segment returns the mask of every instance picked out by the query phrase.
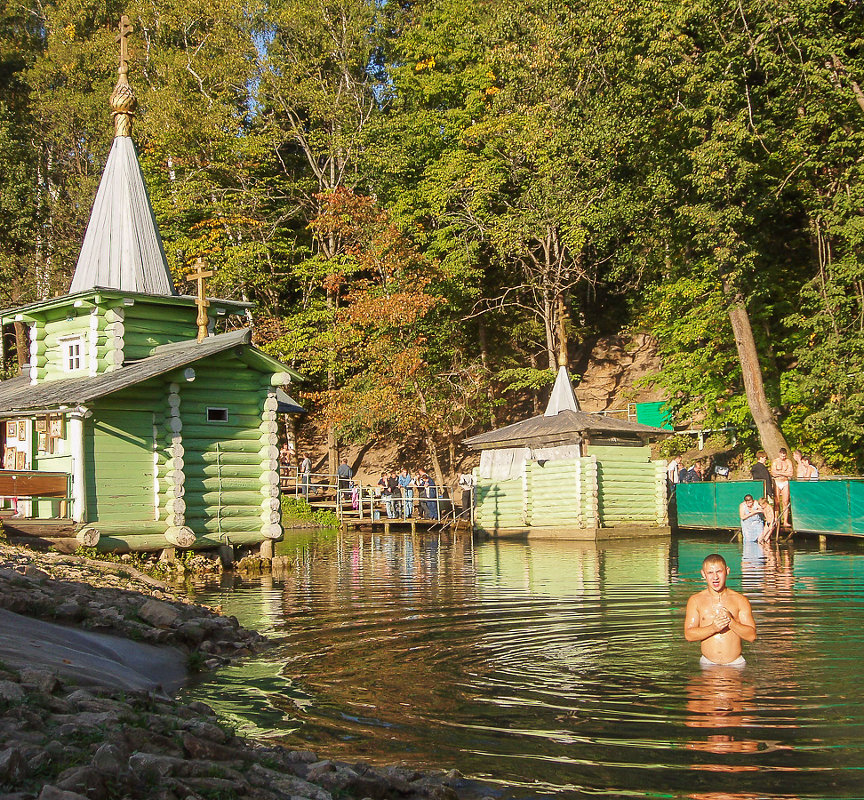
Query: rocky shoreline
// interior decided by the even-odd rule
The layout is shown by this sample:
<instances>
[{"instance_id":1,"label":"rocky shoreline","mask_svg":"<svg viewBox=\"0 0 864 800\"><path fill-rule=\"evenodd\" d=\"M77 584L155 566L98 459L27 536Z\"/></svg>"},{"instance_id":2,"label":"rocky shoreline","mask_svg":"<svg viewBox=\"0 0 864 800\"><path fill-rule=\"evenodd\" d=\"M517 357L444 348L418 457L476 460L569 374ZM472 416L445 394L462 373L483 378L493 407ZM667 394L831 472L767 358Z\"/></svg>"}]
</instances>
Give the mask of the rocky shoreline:
<instances>
[{"instance_id":1,"label":"rocky shoreline","mask_svg":"<svg viewBox=\"0 0 864 800\"><path fill-rule=\"evenodd\" d=\"M82 687L74 672L45 668L35 652L31 664L18 666L3 662L0 642L0 800L114 800L120 798L159 800L226 800L230 798L336 800L348 799L455 800L461 797L482 797L489 792L463 780L459 772L423 773L404 767L377 768L320 758L315 753L261 745L236 737L203 702L182 703L159 691L140 691L93 684ZM243 629L235 619L176 596L169 587L128 565L0 545L0 609L179 651L190 664L209 669L262 650L268 643L259 633Z\"/></svg>"}]
</instances>

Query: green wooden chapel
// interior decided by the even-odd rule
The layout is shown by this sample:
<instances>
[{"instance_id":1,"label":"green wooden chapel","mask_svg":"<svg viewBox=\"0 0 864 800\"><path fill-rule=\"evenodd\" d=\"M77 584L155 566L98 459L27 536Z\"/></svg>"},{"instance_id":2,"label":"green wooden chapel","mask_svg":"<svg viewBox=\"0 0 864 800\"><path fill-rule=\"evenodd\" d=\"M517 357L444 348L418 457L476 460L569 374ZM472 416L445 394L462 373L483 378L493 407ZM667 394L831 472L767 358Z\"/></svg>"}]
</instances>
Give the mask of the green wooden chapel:
<instances>
[{"instance_id":1,"label":"green wooden chapel","mask_svg":"<svg viewBox=\"0 0 864 800\"><path fill-rule=\"evenodd\" d=\"M494 537L523 537L594 540L666 535L670 532L667 509L665 460L651 460L650 441L670 435L669 430L581 411L567 369L561 365L544 414L466 439L464 445L480 452L480 465L475 470L474 528Z\"/></svg>"},{"instance_id":2,"label":"green wooden chapel","mask_svg":"<svg viewBox=\"0 0 864 800\"><path fill-rule=\"evenodd\" d=\"M96 197L69 294L0 312L0 327L18 323L29 331L29 363L19 376L0 382L0 437L3 447L3 467L22 482L42 473L68 476L68 499L16 501L29 517L68 516L79 540L105 550L155 550L170 546L205 548L231 544L253 544L281 538L277 434L277 414L289 399L280 388L299 376L251 344L251 329L243 326L249 303L203 298L200 264L198 297L177 295L130 133L136 102L127 80L126 37L131 29L124 17L118 83L110 98L116 133Z\"/></svg>"}]
</instances>

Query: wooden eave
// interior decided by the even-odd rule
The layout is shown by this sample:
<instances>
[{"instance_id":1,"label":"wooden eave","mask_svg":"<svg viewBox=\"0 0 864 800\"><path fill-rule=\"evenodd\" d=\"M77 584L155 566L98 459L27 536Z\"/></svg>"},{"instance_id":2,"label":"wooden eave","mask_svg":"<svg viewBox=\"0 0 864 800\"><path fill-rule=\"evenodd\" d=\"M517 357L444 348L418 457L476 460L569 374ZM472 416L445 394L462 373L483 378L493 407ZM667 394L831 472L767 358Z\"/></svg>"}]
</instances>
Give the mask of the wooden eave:
<instances>
[{"instance_id":1,"label":"wooden eave","mask_svg":"<svg viewBox=\"0 0 864 800\"><path fill-rule=\"evenodd\" d=\"M210 356L218 355L238 347L241 353L251 350L251 329L247 328L208 337L201 342L191 340L157 346L152 356L135 361L116 370L95 376L54 380L31 385L28 377L21 376L0 382L0 414L16 411L26 412L53 408L70 407L86 403L187 366ZM269 356L265 356L268 367L263 371L296 373ZM274 363L279 369L273 369Z\"/></svg>"},{"instance_id":2,"label":"wooden eave","mask_svg":"<svg viewBox=\"0 0 864 800\"><path fill-rule=\"evenodd\" d=\"M74 306L77 301L90 306L107 305L112 301L120 301L128 299L161 305L184 307L195 307L197 297L185 295L157 295L95 287L84 291L38 301L22 306L9 308L0 310L0 323L11 322L16 316L21 315L26 318L53 309ZM207 298L213 308L224 308L230 312L241 313L254 307L254 303L214 298Z\"/></svg>"},{"instance_id":3,"label":"wooden eave","mask_svg":"<svg viewBox=\"0 0 864 800\"><path fill-rule=\"evenodd\" d=\"M575 444L596 434L605 438L636 441L671 435L671 431L580 411L564 410L557 414L550 416L541 415L466 439L463 444L472 449L479 450L520 447L554 446L560 444Z\"/></svg>"}]
</instances>

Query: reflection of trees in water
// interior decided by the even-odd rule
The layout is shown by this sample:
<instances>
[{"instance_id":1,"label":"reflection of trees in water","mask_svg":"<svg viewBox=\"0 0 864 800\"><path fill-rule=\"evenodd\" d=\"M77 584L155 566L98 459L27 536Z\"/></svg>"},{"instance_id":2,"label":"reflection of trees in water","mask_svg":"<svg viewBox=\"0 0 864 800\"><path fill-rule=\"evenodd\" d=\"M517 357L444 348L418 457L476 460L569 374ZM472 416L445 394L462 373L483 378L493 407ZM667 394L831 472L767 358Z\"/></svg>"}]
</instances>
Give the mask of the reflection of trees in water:
<instances>
[{"instance_id":1,"label":"reflection of trees in water","mask_svg":"<svg viewBox=\"0 0 864 800\"><path fill-rule=\"evenodd\" d=\"M774 542L769 544L751 543L745 546L742 556L742 588L754 603L754 618L757 624L758 641L749 648L753 659L765 664L770 663L775 681L788 686L798 686L796 675L800 654L800 637L796 618L794 556L792 545L778 545Z\"/></svg>"},{"instance_id":2,"label":"reflection of trees in water","mask_svg":"<svg viewBox=\"0 0 864 800\"><path fill-rule=\"evenodd\" d=\"M482 650L476 644L476 582L471 537L442 541L437 536L408 534L383 536L356 531L327 544L327 558L319 559L312 546L308 559L284 578L283 606L292 657L288 667L306 689L318 698L327 737L333 735L326 719L332 712L340 719L332 722L350 751L361 750L367 741L390 739L397 750L411 751L413 739L427 730L426 714L447 717L459 711L459 692L453 689L468 682L464 670L483 669L465 654ZM451 624L445 629L438 620L443 613Z\"/></svg>"}]
</instances>

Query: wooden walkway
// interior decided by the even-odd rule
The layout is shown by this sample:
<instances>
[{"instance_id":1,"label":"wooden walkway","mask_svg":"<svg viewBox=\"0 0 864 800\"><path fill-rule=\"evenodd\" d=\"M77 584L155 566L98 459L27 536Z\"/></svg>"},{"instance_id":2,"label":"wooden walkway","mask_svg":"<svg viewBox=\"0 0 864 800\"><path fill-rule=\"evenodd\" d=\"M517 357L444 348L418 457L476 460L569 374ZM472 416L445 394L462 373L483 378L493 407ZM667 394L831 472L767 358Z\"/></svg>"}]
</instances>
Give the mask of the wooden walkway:
<instances>
[{"instance_id":1,"label":"wooden walkway","mask_svg":"<svg viewBox=\"0 0 864 800\"><path fill-rule=\"evenodd\" d=\"M335 476L318 474L310 476L307 501L313 510L329 511L335 514L342 528L369 531L391 532L432 533L449 532L472 533L472 521L459 514L448 494L455 494L456 490L449 487L435 487L440 496L434 498L421 497L419 490L415 488L412 500L415 514L408 518L386 516L387 503L377 494L376 487L366 486L342 490L343 498L341 505L337 501L338 496ZM283 495L303 497L303 486L295 473L281 475L280 485ZM441 517L435 520L415 515L429 502L436 503ZM357 508L353 506L351 496L353 490ZM401 509L401 499L392 501Z\"/></svg>"},{"instance_id":2,"label":"wooden walkway","mask_svg":"<svg viewBox=\"0 0 864 800\"><path fill-rule=\"evenodd\" d=\"M380 531L386 534L393 532L406 532L410 531L412 535L418 533L436 533L445 531L450 532L471 533L471 523L467 520L458 518L430 519L411 518L407 519L396 518L392 519L385 518L377 519L351 517L343 516L341 523L343 528L372 531Z\"/></svg>"}]
</instances>

